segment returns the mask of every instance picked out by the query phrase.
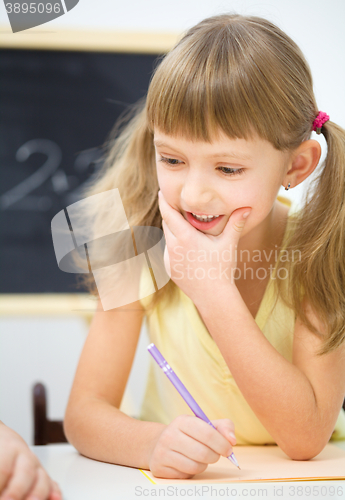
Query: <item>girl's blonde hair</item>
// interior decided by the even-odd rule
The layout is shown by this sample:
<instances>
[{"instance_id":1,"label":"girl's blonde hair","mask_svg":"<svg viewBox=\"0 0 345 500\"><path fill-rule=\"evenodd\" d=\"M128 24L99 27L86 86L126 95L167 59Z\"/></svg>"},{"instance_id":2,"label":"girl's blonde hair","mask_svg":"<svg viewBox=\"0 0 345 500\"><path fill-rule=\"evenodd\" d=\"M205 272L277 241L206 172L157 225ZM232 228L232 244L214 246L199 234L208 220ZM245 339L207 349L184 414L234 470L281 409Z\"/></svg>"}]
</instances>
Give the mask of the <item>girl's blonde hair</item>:
<instances>
[{"instance_id":1,"label":"girl's blonde hair","mask_svg":"<svg viewBox=\"0 0 345 500\"><path fill-rule=\"evenodd\" d=\"M118 187L130 226L142 225L162 227L157 197L158 188L153 141L153 132L156 127L164 133L212 143L220 128L229 138L251 139L255 134L269 142L279 151L292 151L310 137L313 121L318 113L309 66L297 45L275 25L262 18L228 14L208 18L191 28L158 65L151 80L146 101L141 101L132 109L125 126L118 122L110 140L104 168L98 181L86 192L87 196ZM277 263L277 277L281 266L287 267L290 286L286 287L282 279L275 280L279 295L312 332L322 334L307 319L301 302L304 297L316 312L327 329L320 355L339 347L345 336L345 265L344 261L345 221L345 131L329 120L322 128L329 148L324 166L303 209L292 217L293 232L286 248L289 253L301 249L301 258L297 263L290 259ZM149 312L164 298L171 301L176 298L177 286L171 281L152 296ZM107 224L104 214L98 213L97 224Z\"/></svg>"}]
</instances>

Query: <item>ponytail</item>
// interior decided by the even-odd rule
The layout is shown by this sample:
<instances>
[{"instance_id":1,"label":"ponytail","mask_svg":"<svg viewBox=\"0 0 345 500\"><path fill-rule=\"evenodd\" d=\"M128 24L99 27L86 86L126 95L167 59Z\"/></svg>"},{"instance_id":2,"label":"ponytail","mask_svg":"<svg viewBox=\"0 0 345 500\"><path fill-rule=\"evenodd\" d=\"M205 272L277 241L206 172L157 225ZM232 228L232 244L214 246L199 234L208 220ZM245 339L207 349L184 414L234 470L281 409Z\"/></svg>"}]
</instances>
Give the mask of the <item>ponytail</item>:
<instances>
[{"instance_id":1,"label":"ponytail","mask_svg":"<svg viewBox=\"0 0 345 500\"><path fill-rule=\"evenodd\" d=\"M276 281L281 296L286 304L293 308L296 314L307 327L314 333L323 336L324 343L318 354L325 354L334 350L342 344L345 338L345 256L344 252L345 244L345 130L329 121L323 125L322 131L327 142L327 156L321 172L309 187L305 205L302 210L292 217L293 230L286 249L290 252L299 249L302 255L298 262L294 262L290 258L288 263L278 263L277 267L287 266L290 279L290 291L283 287L281 280ZM308 302L317 313L325 329L323 334L307 319L303 306L303 298Z\"/></svg>"}]
</instances>

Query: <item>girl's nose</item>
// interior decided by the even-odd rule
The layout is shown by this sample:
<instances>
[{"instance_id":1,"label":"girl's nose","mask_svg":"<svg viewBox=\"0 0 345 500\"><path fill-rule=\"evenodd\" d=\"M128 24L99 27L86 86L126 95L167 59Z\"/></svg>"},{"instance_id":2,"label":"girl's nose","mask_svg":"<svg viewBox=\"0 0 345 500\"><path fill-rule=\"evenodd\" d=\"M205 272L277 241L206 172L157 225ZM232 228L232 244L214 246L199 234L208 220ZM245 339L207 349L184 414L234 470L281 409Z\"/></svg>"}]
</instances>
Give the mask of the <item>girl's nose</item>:
<instances>
[{"instance_id":1,"label":"girl's nose","mask_svg":"<svg viewBox=\"0 0 345 500\"><path fill-rule=\"evenodd\" d=\"M214 197L214 193L212 187L209 182L207 182L206 176L201 175L203 174L192 175L189 173L185 179L182 187L181 194L181 200L185 206L189 207L192 212L194 208L197 212L207 208Z\"/></svg>"}]
</instances>

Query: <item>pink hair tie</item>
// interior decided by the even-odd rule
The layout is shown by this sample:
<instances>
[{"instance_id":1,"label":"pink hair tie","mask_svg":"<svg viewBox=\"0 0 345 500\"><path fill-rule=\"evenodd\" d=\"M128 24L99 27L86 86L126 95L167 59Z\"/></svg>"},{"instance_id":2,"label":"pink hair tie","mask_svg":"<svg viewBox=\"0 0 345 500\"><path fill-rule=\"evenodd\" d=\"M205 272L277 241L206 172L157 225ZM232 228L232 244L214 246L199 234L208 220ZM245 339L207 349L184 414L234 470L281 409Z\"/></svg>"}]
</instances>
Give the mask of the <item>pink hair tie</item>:
<instances>
[{"instance_id":1,"label":"pink hair tie","mask_svg":"<svg viewBox=\"0 0 345 500\"><path fill-rule=\"evenodd\" d=\"M321 134L321 130L324 123L328 121L330 118L328 114L324 112L320 111L319 112L313 123L313 128L311 129L317 133L317 134Z\"/></svg>"}]
</instances>

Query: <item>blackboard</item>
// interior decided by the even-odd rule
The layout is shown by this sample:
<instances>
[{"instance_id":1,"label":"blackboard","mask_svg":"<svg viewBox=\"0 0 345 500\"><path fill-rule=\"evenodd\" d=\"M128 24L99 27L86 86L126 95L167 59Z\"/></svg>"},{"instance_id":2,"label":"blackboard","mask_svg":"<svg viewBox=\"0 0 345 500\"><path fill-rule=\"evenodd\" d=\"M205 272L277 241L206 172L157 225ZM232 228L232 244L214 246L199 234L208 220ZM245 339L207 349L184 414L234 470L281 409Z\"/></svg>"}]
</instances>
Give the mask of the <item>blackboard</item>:
<instances>
[{"instance_id":1,"label":"blackboard","mask_svg":"<svg viewBox=\"0 0 345 500\"><path fill-rule=\"evenodd\" d=\"M57 265L51 235L51 219L61 210L80 198L80 188L101 167L104 144L117 119L124 110L145 96L153 69L157 63L158 54L142 54L76 51L0 49L0 293L80 293L76 275L62 272Z\"/></svg>"}]
</instances>

